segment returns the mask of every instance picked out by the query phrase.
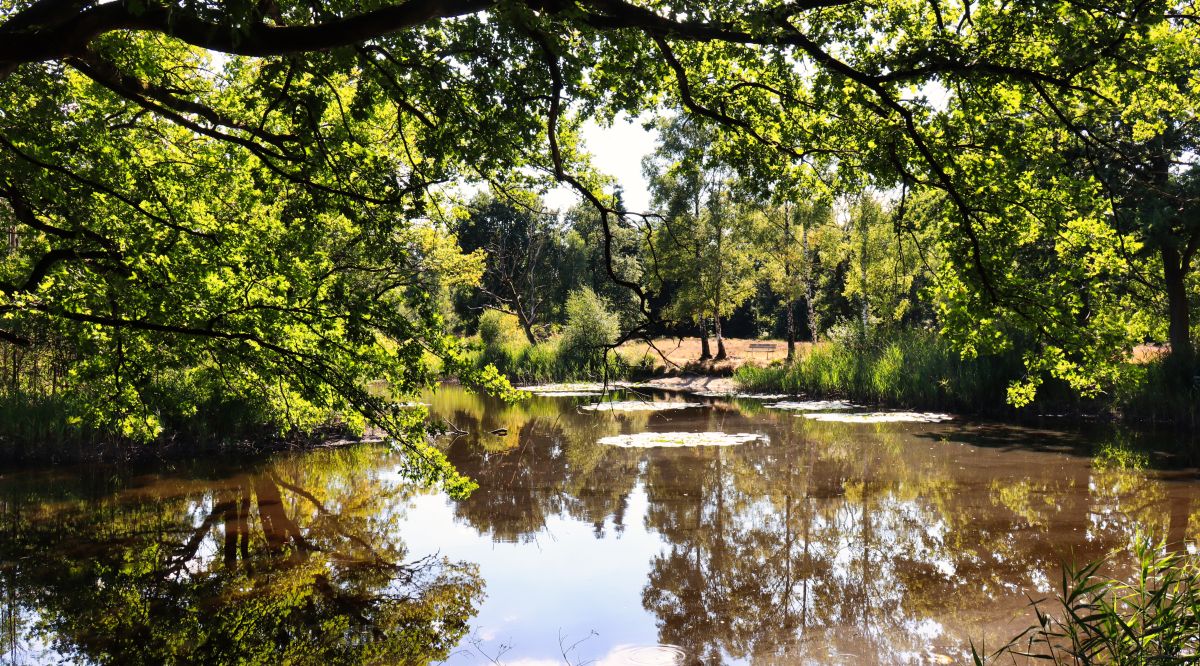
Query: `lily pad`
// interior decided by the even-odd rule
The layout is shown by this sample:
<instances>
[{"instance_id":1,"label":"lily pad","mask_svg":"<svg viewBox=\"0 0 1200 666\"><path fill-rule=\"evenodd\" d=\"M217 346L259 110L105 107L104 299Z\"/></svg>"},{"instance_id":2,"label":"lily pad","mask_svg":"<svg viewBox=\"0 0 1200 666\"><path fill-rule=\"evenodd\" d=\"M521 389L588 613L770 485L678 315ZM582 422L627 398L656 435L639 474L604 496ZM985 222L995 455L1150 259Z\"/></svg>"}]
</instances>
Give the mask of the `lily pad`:
<instances>
[{"instance_id":1,"label":"lily pad","mask_svg":"<svg viewBox=\"0 0 1200 666\"><path fill-rule=\"evenodd\" d=\"M627 448L671 448L705 446L733 446L755 441L768 441L767 436L753 433L692 432L643 432L639 433L619 435L602 438L596 441L601 444Z\"/></svg>"},{"instance_id":2,"label":"lily pad","mask_svg":"<svg viewBox=\"0 0 1200 666\"><path fill-rule=\"evenodd\" d=\"M867 413L804 413L804 417L809 419L826 422L863 423L891 423L906 422L935 423L953 420L953 416L941 413L895 412L871 412Z\"/></svg>"},{"instance_id":3,"label":"lily pad","mask_svg":"<svg viewBox=\"0 0 1200 666\"><path fill-rule=\"evenodd\" d=\"M838 400L811 400L809 401L784 401L764 406L771 409L792 410L810 412L823 412L854 409L856 406L846 401Z\"/></svg>"},{"instance_id":4,"label":"lily pad","mask_svg":"<svg viewBox=\"0 0 1200 666\"><path fill-rule=\"evenodd\" d=\"M702 403L671 401L645 401L632 400L628 401L613 401L601 402L583 405L582 409L593 411L627 412L644 411L659 411L683 409L707 406Z\"/></svg>"}]
</instances>

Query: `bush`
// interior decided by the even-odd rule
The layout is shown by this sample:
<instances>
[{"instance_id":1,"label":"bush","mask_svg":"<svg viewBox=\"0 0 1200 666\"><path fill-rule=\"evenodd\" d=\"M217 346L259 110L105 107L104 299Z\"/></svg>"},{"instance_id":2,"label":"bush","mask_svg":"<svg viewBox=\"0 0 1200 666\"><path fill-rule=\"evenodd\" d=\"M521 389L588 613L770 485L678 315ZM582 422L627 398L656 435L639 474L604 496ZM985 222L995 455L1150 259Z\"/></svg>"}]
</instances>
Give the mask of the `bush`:
<instances>
[{"instance_id":1,"label":"bush","mask_svg":"<svg viewBox=\"0 0 1200 666\"><path fill-rule=\"evenodd\" d=\"M566 304L567 321L561 335L529 345L514 317L490 310L480 317L479 330L483 345L473 362L480 368L491 364L501 373L518 382L546 382L550 381L615 379L627 376L630 364L618 354L605 354L606 347L616 340L619 330L618 317L609 311L604 300L587 288L571 293Z\"/></svg>"},{"instance_id":2,"label":"bush","mask_svg":"<svg viewBox=\"0 0 1200 666\"><path fill-rule=\"evenodd\" d=\"M595 294L590 288L584 288L570 293L566 303L567 321L559 344L559 355L564 363L584 372L604 368L604 359L607 346L615 341L619 333L619 324L617 316L609 311L603 299Z\"/></svg>"},{"instance_id":3,"label":"bush","mask_svg":"<svg viewBox=\"0 0 1200 666\"><path fill-rule=\"evenodd\" d=\"M517 317L511 314L489 309L480 315L478 323L478 330L480 338L485 346L499 345L524 340L524 336Z\"/></svg>"},{"instance_id":4,"label":"bush","mask_svg":"<svg viewBox=\"0 0 1200 666\"><path fill-rule=\"evenodd\" d=\"M1123 416L1141 421L1154 422L1169 422L1194 428L1200 424L1200 382L1188 386L1183 384L1165 359L1157 359L1144 363L1131 363L1126 366L1119 386L1112 399L1117 409Z\"/></svg>"}]
</instances>

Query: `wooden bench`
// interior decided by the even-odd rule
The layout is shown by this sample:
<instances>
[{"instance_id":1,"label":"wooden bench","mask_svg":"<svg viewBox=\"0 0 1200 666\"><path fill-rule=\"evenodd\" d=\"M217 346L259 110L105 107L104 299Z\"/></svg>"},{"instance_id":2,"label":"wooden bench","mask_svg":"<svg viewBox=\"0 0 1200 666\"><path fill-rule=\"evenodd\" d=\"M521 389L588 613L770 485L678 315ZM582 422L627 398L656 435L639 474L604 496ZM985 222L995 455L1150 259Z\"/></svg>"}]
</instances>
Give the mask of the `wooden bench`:
<instances>
[{"instance_id":1,"label":"wooden bench","mask_svg":"<svg viewBox=\"0 0 1200 666\"><path fill-rule=\"evenodd\" d=\"M751 343L747 348L751 353L760 352L768 354L774 352L777 347L776 343Z\"/></svg>"}]
</instances>

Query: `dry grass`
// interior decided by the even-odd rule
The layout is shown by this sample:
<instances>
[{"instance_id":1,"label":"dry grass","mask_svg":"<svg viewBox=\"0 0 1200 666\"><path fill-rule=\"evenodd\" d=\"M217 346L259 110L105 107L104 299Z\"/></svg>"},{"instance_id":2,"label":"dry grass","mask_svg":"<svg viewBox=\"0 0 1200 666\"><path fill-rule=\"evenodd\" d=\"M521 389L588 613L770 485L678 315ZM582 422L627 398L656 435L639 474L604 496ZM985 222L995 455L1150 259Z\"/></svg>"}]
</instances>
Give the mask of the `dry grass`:
<instances>
[{"instance_id":1,"label":"dry grass","mask_svg":"<svg viewBox=\"0 0 1200 666\"><path fill-rule=\"evenodd\" d=\"M1166 344L1142 344L1134 347L1131 360L1136 364L1142 364L1149 363L1161 360L1169 355L1171 347Z\"/></svg>"},{"instance_id":2,"label":"dry grass","mask_svg":"<svg viewBox=\"0 0 1200 666\"><path fill-rule=\"evenodd\" d=\"M680 338L661 338L653 340L654 349L644 341L632 341L622 346L620 351L631 360L639 359L645 355L649 355L659 367L666 366L668 370L677 370L686 365L696 363L700 357L701 347L699 337ZM719 363L706 364L705 369L716 372L729 371L746 364L765 365L773 361L785 359L787 354L786 342L782 340L762 340L727 338L724 341L729 358ZM771 350L751 350L750 345L775 345ZM802 355L809 343L797 342L797 353ZM716 350L715 339L710 339L711 349L715 355ZM662 355L667 356L664 362Z\"/></svg>"}]
</instances>

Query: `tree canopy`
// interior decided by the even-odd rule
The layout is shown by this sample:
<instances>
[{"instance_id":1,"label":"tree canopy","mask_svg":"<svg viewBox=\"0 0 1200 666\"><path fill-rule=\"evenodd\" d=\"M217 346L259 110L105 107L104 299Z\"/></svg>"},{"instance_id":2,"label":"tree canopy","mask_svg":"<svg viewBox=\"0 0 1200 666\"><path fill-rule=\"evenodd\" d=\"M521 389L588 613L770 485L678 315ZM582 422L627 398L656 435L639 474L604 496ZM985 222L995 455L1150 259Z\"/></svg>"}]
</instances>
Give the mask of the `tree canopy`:
<instances>
[{"instance_id":1,"label":"tree canopy","mask_svg":"<svg viewBox=\"0 0 1200 666\"><path fill-rule=\"evenodd\" d=\"M446 221L446 185L471 180L503 191L555 180L569 184L597 211L608 277L633 291L647 314L645 289L616 266L614 232L631 217L578 148L579 123L674 109L713 129L708 149L758 193L787 190L834 167L845 185L901 190L901 218L910 193L935 191L940 202L923 221L945 250L936 285L943 327L969 354L1011 347L1014 332L1032 340L1026 361L1031 377L1011 395L1027 401L1043 374L1063 378L1082 393L1098 391L1132 341L1154 327L1131 302L1169 303L1171 341L1180 358L1190 358L1188 272L1200 245L1194 168L1200 17L1193 2L1094 0L952 3L937 0L652 2L617 0L476 0L384 2L3 0L0 4L0 212L9 232L8 250L0 264L0 338L63 364L78 420L107 425L131 437L153 437L174 415L165 405L199 406L249 398L274 422L302 426L331 408L360 426L370 420L409 444L424 476L454 478L443 457L419 442L420 413L399 411L362 388L367 380L386 379L397 395L411 394L430 381L430 355L455 368L462 356L433 301L443 287L479 279L480 257L461 254ZM468 380L499 387L495 375L470 376Z\"/></svg>"}]
</instances>

